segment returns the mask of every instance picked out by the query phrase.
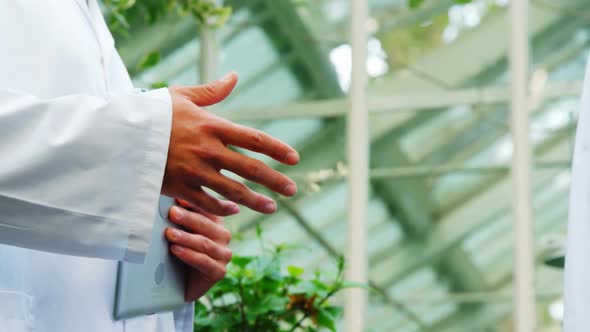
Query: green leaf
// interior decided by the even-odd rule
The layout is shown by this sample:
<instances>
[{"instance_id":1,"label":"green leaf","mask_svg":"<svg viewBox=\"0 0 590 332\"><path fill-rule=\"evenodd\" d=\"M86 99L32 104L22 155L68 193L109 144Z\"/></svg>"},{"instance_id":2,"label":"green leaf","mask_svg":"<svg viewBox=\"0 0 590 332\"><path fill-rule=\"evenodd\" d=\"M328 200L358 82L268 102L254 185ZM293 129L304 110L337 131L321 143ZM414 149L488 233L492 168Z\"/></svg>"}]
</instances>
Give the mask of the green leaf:
<instances>
[{"instance_id":1,"label":"green leaf","mask_svg":"<svg viewBox=\"0 0 590 332\"><path fill-rule=\"evenodd\" d=\"M290 288L290 294L305 294L307 298L315 295L319 298L322 298L326 296L328 292L326 285L320 282L315 281L308 281L306 280Z\"/></svg>"},{"instance_id":2,"label":"green leaf","mask_svg":"<svg viewBox=\"0 0 590 332\"><path fill-rule=\"evenodd\" d=\"M232 238L233 242L234 242L238 241L239 242L243 241L243 235L241 233L237 232L232 232Z\"/></svg>"},{"instance_id":3,"label":"green leaf","mask_svg":"<svg viewBox=\"0 0 590 332\"><path fill-rule=\"evenodd\" d=\"M234 256L233 258L232 256L231 264L233 264L242 268L246 267L248 264L254 260L254 257L242 256Z\"/></svg>"},{"instance_id":4,"label":"green leaf","mask_svg":"<svg viewBox=\"0 0 590 332\"><path fill-rule=\"evenodd\" d=\"M311 5L311 1L309 0L292 0L293 5L297 7L302 7L309 8Z\"/></svg>"},{"instance_id":5,"label":"green leaf","mask_svg":"<svg viewBox=\"0 0 590 332\"><path fill-rule=\"evenodd\" d=\"M232 275L228 275L219 282L215 284L209 292L212 296L214 301L217 296L222 296L226 293L230 293L234 291L238 287L239 281L237 277Z\"/></svg>"},{"instance_id":6,"label":"green leaf","mask_svg":"<svg viewBox=\"0 0 590 332\"><path fill-rule=\"evenodd\" d=\"M163 81L159 82L156 82L151 84L150 86L152 89L156 89L168 87L168 83Z\"/></svg>"},{"instance_id":7,"label":"green leaf","mask_svg":"<svg viewBox=\"0 0 590 332\"><path fill-rule=\"evenodd\" d=\"M117 11L113 11L109 16L109 22L110 24L119 26L125 29L129 29L130 25L127 19L121 12Z\"/></svg>"},{"instance_id":8,"label":"green leaf","mask_svg":"<svg viewBox=\"0 0 590 332\"><path fill-rule=\"evenodd\" d=\"M342 307L334 306L324 306L326 307L321 307L328 312L329 312L332 317L337 318L342 315L343 311L343 309Z\"/></svg>"},{"instance_id":9,"label":"green leaf","mask_svg":"<svg viewBox=\"0 0 590 332\"><path fill-rule=\"evenodd\" d=\"M277 296L269 292L264 299L255 302L246 307L248 313L257 315L261 314L265 314L269 312L283 312L285 308L289 301L288 297L282 296Z\"/></svg>"},{"instance_id":10,"label":"green leaf","mask_svg":"<svg viewBox=\"0 0 590 332\"><path fill-rule=\"evenodd\" d=\"M195 304L195 317L204 317L208 316L209 308L207 308L207 306L200 301L196 301Z\"/></svg>"},{"instance_id":11,"label":"green leaf","mask_svg":"<svg viewBox=\"0 0 590 332\"><path fill-rule=\"evenodd\" d=\"M338 263L337 267L338 271L338 276L340 277L343 273L345 266L345 258L343 256L339 256L338 259Z\"/></svg>"},{"instance_id":12,"label":"green leaf","mask_svg":"<svg viewBox=\"0 0 590 332\"><path fill-rule=\"evenodd\" d=\"M275 252L280 253L284 253L285 251L289 251L302 250L311 251L311 249L307 246L303 244L302 244L282 243L275 246Z\"/></svg>"},{"instance_id":13,"label":"green leaf","mask_svg":"<svg viewBox=\"0 0 590 332\"><path fill-rule=\"evenodd\" d=\"M160 62L161 56L160 52L156 51L152 51L144 56L139 63L137 67L141 70L144 70L155 66Z\"/></svg>"},{"instance_id":14,"label":"green leaf","mask_svg":"<svg viewBox=\"0 0 590 332\"><path fill-rule=\"evenodd\" d=\"M411 9L415 9L419 7L424 1L425 0L409 0L408 4Z\"/></svg>"},{"instance_id":15,"label":"green leaf","mask_svg":"<svg viewBox=\"0 0 590 332\"><path fill-rule=\"evenodd\" d=\"M129 9L130 8L135 5L136 1L134 0L122 0L120 1L119 2L118 7L123 10Z\"/></svg>"},{"instance_id":16,"label":"green leaf","mask_svg":"<svg viewBox=\"0 0 590 332\"><path fill-rule=\"evenodd\" d=\"M315 279L311 281L314 286L315 286L317 290L324 291L328 291L330 287L325 283L318 279Z\"/></svg>"},{"instance_id":17,"label":"green leaf","mask_svg":"<svg viewBox=\"0 0 590 332\"><path fill-rule=\"evenodd\" d=\"M226 6L225 7L221 7L214 10L211 13L215 18L214 22L212 22L212 26L215 28L219 28L223 26L227 21L232 14L232 7Z\"/></svg>"},{"instance_id":18,"label":"green leaf","mask_svg":"<svg viewBox=\"0 0 590 332\"><path fill-rule=\"evenodd\" d=\"M288 266L287 269L288 273L293 277L298 277L304 273L304 269L300 267L294 266L290 265L292 266Z\"/></svg>"},{"instance_id":19,"label":"green leaf","mask_svg":"<svg viewBox=\"0 0 590 332\"><path fill-rule=\"evenodd\" d=\"M332 313L324 308L320 307L317 314L316 320L319 327L323 327L328 328L331 332L336 332L335 319L336 317L332 315Z\"/></svg>"}]
</instances>

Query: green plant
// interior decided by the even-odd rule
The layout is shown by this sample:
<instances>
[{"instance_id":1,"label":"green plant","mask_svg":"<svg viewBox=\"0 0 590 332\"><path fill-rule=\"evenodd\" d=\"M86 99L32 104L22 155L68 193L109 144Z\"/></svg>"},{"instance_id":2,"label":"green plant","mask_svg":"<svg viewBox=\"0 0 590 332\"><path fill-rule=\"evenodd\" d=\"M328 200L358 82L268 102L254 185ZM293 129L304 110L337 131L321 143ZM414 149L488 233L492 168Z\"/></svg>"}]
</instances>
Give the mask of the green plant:
<instances>
[{"instance_id":1,"label":"green plant","mask_svg":"<svg viewBox=\"0 0 590 332\"><path fill-rule=\"evenodd\" d=\"M428 0L408 0L408 4L410 8L417 8L425 2ZM474 0L455 0L456 3L463 4L472 2Z\"/></svg>"},{"instance_id":2,"label":"green plant","mask_svg":"<svg viewBox=\"0 0 590 332\"><path fill-rule=\"evenodd\" d=\"M108 26L112 33L120 37L128 37L130 30L135 27L145 25L152 25L159 21L165 17L183 17L190 15L194 18L201 27L208 29L215 29L223 26L231 15L233 7L220 5L221 1L213 0L144 0L140 1L132 0L104 0L103 3L106 9L106 14ZM137 73L148 69L157 65L160 61L162 57L160 50L155 49L149 52L143 56L135 66L128 68L131 73ZM168 86L167 82L151 82L150 88L159 88Z\"/></svg>"},{"instance_id":3,"label":"green plant","mask_svg":"<svg viewBox=\"0 0 590 332\"><path fill-rule=\"evenodd\" d=\"M145 0L141 1L131 0L105 0L104 4L107 10L107 20L112 31L122 34L126 34L131 26L140 23L152 24L156 22L166 15L172 13L182 16L190 14L196 19L199 24L214 28L222 26L230 16L232 12L232 7L220 5L216 0Z\"/></svg>"},{"instance_id":4,"label":"green plant","mask_svg":"<svg viewBox=\"0 0 590 332\"><path fill-rule=\"evenodd\" d=\"M283 266L284 254L294 248L283 244L269 249L262 246L262 256L235 256L228 266L228 272L226 278L213 287L203 299L196 303L195 316L195 331L211 332L234 331L248 332L283 331L317 331L323 329L336 330L335 323L342 311L341 307L330 303L330 299L338 292L349 287L366 287L361 284L343 281L344 259L340 258L337 264L337 273L331 278L327 278L319 270L309 278L305 278L303 269L296 266ZM262 243L261 233L259 230L258 235Z\"/></svg>"}]
</instances>

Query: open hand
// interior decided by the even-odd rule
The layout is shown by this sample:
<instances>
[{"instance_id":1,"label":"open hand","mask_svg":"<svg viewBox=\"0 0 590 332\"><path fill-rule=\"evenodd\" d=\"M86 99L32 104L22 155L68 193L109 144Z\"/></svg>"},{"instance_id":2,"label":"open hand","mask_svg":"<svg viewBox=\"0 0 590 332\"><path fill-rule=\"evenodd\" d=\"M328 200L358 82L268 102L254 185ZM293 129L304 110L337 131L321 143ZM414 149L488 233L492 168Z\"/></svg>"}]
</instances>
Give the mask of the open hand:
<instances>
[{"instance_id":1,"label":"open hand","mask_svg":"<svg viewBox=\"0 0 590 332\"><path fill-rule=\"evenodd\" d=\"M271 199L253 191L245 185L229 178L219 172L223 169L228 170L246 179L260 184L284 196L293 196L297 190L296 184L286 176L274 170L259 160L251 158L229 149L228 144L267 155L280 162L290 165L298 164L299 158L297 152L286 144L258 130L239 125L217 116L200 107L218 103L228 96L237 83L237 74L231 73L220 80L206 85L190 87L170 87L173 105L173 117L171 138L163 184L162 193L168 196L184 199L212 214L222 216L230 215L240 212L236 203L241 204L261 213L273 213L276 209L276 203ZM229 200L225 201L217 199L204 191L203 186L211 189Z\"/></svg>"}]
</instances>

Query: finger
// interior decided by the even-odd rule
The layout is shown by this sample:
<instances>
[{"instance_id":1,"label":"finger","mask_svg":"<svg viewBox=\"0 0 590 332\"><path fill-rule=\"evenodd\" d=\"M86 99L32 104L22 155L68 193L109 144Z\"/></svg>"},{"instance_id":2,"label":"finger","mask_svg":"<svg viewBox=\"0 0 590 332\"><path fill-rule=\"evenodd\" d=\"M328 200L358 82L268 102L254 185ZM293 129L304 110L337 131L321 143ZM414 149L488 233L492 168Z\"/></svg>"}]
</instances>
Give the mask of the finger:
<instances>
[{"instance_id":1,"label":"finger","mask_svg":"<svg viewBox=\"0 0 590 332\"><path fill-rule=\"evenodd\" d=\"M220 167L224 169L228 170L249 180L260 184L282 195L290 197L296 194L297 190L297 187L294 181L260 161L243 155L234 151L226 150L223 157L220 161Z\"/></svg>"},{"instance_id":2,"label":"finger","mask_svg":"<svg viewBox=\"0 0 590 332\"><path fill-rule=\"evenodd\" d=\"M224 201L216 198L210 195L201 188L196 188L189 192L184 195L185 199L195 206L200 206L204 210L212 214L222 216L227 216L237 214L240 210L238 206L233 202Z\"/></svg>"},{"instance_id":3,"label":"finger","mask_svg":"<svg viewBox=\"0 0 590 332\"><path fill-rule=\"evenodd\" d=\"M214 286L216 282L207 280L203 278L198 270L192 270L191 273L190 279L187 285L185 292L185 301L190 302L195 301L204 295ZM199 282L192 281L194 280Z\"/></svg>"},{"instance_id":4,"label":"finger","mask_svg":"<svg viewBox=\"0 0 590 332\"><path fill-rule=\"evenodd\" d=\"M197 207L189 202L185 200L177 198L175 200L176 205L177 204L186 210L195 212L197 211Z\"/></svg>"},{"instance_id":5,"label":"finger","mask_svg":"<svg viewBox=\"0 0 590 332\"><path fill-rule=\"evenodd\" d=\"M231 261L232 253L229 248L217 243L211 239L199 234L192 234L176 228L170 227L166 229L166 237L171 243L205 254L213 259L221 261L225 263Z\"/></svg>"},{"instance_id":6,"label":"finger","mask_svg":"<svg viewBox=\"0 0 590 332\"><path fill-rule=\"evenodd\" d=\"M220 79L216 81L201 85L189 87L176 87L177 90L195 104L199 106L209 106L223 101L232 91L236 85L238 80L238 75L234 72L230 72Z\"/></svg>"},{"instance_id":7,"label":"finger","mask_svg":"<svg viewBox=\"0 0 590 332\"><path fill-rule=\"evenodd\" d=\"M300 158L298 153L295 150L285 143L261 131L233 123L228 122L230 128L222 132L221 137L225 144L228 144L240 147L245 149L264 154L280 162L290 165L294 165L298 163Z\"/></svg>"},{"instance_id":8,"label":"finger","mask_svg":"<svg viewBox=\"0 0 590 332\"><path fill-rule=\"evenodd\" d=\"M228 244L231 240L231 234L227 229L211 220L206 216L199 213L189 211L177 206L173 206L169 211L169 219L174 223L185 228L192 233L199 234L223 244Z\"/></svg>"},{"instance_id":9,"label":"finger","mask_svg":"<svg viewBox=\"0 0 590 332\"><path fill-rule=\"evenodd\" d=\"M196 206L185 200L180 199L176 199L176 202L182 207L190 211L193 211L199 213L203 215L215 223L223 225L224 224L223 219L223 218L217 215L214 215L208 212L197 206Z\"/></svg>"},{"instance_id":10,"label":"finger","mask_svg":"<svg viewBox=\"0 0 590 332\"><path fill-rule=\"evenodd\" d=\"M224 278L226 271L225 264L216 261L210 257L202 253L177 245L172 245L170 250L180 260L191 267L199 270L206 279L216 282Z\"/></svg>"},{"instance_id":11,"label":"finger","mask_svg":"<svg viewBox=\"0 0 590 332\"><path fill-rule=\"evenodd\" d=\"M268 214L275 212L276 208L276 203L271 199L255 192L242 183L228 178L219 173L215 176L213 176L206 179L204 185L209 188L215 191L229 200L248 207L253 210L263 213ZM204 207L202 204L198 206Z\"/></svg>"}]
</instances>

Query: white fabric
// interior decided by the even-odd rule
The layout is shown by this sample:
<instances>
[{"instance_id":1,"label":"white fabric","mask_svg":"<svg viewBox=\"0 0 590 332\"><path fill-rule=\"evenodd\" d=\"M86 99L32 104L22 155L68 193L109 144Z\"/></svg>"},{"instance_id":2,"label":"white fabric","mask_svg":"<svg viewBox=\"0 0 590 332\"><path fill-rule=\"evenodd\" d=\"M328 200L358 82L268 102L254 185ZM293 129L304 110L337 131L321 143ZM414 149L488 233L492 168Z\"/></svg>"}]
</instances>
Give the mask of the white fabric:
<instances>
[{"instance_id":1,"label":"white fabric","mask_svg":"<svg viewBox=\"0 0 590 332\"><path fill-rule=\"evenodd\" d=\"M167 88L142 94L135 92L95 0L29 0L0 1L0 332L120 332L125 331L192 332L192 303L176 313L165 313L118 322L112 320L118 259L141 263L147 250L166 160L171 124L171 101Z\"/></svg>"},{"instance_id":2,"label":"white fabric","mask_svg":"<svg viewBox=\"0 0 590 332\"><path fill-rule=\"evenodd\" d=\"M565 278L565 286L564 291L565 295L564 332L585 332L590 330L590 64L586 71L586 77L579 116L573 163L573 169L571 185L568 233L566 255Z\"/></svg>"}]
</instances>

